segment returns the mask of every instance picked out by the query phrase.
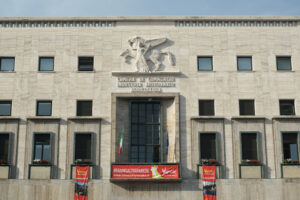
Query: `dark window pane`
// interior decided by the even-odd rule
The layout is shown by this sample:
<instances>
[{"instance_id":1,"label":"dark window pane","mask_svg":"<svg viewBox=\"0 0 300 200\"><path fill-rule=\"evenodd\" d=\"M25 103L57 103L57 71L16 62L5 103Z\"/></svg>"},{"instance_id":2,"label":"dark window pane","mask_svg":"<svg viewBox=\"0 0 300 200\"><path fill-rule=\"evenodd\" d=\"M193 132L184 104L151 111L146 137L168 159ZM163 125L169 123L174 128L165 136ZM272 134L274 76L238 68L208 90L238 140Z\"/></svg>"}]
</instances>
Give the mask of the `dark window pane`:
<instances>
[{"instance_id":1,"label":"dark window pane","mask_svg":"<svg viewBox=\"0 0 300 200\"><path fill-rule=\"evenodd\" d=\"M200 160L204 159L205 160L216 160L216 134L213 134L204 133L200 134Z\"/></svg>"},{"instance_id":2,"label":"dark window pane","mask_svg":"<svg viewBox=\"0 0 300 200\"><path fill-rule=\"evenodd\" d=\"M153 141L152 130L153 132L152 127L153 129L152 125L147 125L147 131L146 135L147 133L146 137L147 139L146 140L147 144L153 144Z\"/></svg>"},{"instance_id":3,"label":"dark window pane","mask_svg":"<svg viewBox=\"0 0 300 200\"><path fill-rule=\"evenodd\" d=\"M92 116L92 101L77 101L77 116Z\"/></svg>"},{"instance_id":4,"label":"dark window pane","mask_svg":"<svg viewBox=\"0 0 300 200\"><path fill-rule=\"evenodd\" d=\"M146 162L146 154L145 156L146 150L146 146L139 146L139 158L138 156L139 162Z\"/></svg>"},{"instance_id":5,"label":"dark window pane","mask_svg":"<svg viewBox=\"0 0 300 200\"><path fill-rule=\"evenodd\" d=\"M147 162L153 162L153 146L147 146Z\"/></svg>"},{"instance_id":6,"label":"dark window pane","mask_svg":"<svg viewBox=\"0 0 300 200\"><path fill-rule=\"evenodd\" d=\"M243 133L241 134L242 144L242 160L258 160L257 147L257 134L255 133Z\"/></svg>"},{"instance_id":7,"label":"dark window pane","mask_svg":"<svg viewBox=\"0 0 300 200\"><path fill-rule=\"evenodd\" d=\"M146 122L148 123L152 123L153 117L152 118L153 114L153 108L152 104L146 104Z\"/></svg>"},{"instance_id":8,"label":"dark window pane","mask_svg":"<svg viewBox=\"0 0 300 200\"><path fill-rule=\"evenodd\" d=\"M289 57L276 57L277 65L277 70L291 70L291 57L287 56Z\"/></svg>"},{"instance_id":9,"label":"dark window pane","mask_svg":"<svg viewBox=\"0 0 300 200\"><path fill-rule=\"evenodd\" d=\"M75 144L75 161L79 159L86 160L90 160L91 162L91 134L85 133L83 134L76 134L75 139L76 139Z\"/></svg>"},{"instance_id":10,"label":"dark window pane","mask_svg":"<svg viewBox=\"0 0 300 200\"><path fill-rule=\"evenodd\" d=\"M145 104L139 104L139 121L140 123L144 123L145 121L146 113L144 112L146 112L145 108Z\"/></svg>"},{"instance_id":11,"label":"dark window pane","mask_svg":"<svg viewBox=\"0 0 300 200\"><path fill-rule=\"evenodd\" d=\"M214 114L214 100L199 100L199 115L213 116Z\"/></svg>"},{"instance_id":12,"label":"dark window pane","mask_svg":"<svg viewBox=\"0 0 300 200\"><path fill-rule=\"evenodd\" d=\"M94 58L92 57L79 57L78 70L81 71L93 71Z\"/></svg>"},{"instance_id":13,"label":"dark window pane","mask_svg":"<svg viewBox=\"0 0 300 200\"><path fill-rule=\"evenodd\" d=\"M142 145L146 144L146 132L145 127L146 129L145 125L140 125L139 128L139 144L143 144Z\"/></svg>"},{"instance_id":14,"label":"dark window pane","mask_svg":"<svg viewBox=\"0 0 300 200\"><path fill-rule=\"evenodd\" d=\"M10 116L11 114L11 101L0 101L0 116Z\"/></svg>"},{"instance_id":15,"label":"dark window pane","mask_svg":"<svg viewBox=\"0 0 300 200\"><path fill-rule=\"evenodd\" d=\"M131 162L137 162L138 160L138 147L136 146L131 146Z\"/></svg>"},{"instance_id":16,"label":"dark window pane","mask_svg":"<svg viewBox=\"0 0 300 200\"><path fill-rule=\"evenodd\" d=\"M39 70L42 71L53 71L54 69L54 58L46 57L41 57L39 61Z\"/></svg>"},{"instance_id":17,"label":"dark window pane","mask_svg":"<svg viewBox=\"0 0 300 200\"><path fill-rule=\"evenodd\" d=\"M156 102L149 102L142 101L138 102L132 102L131 107L131 159L130 157L131 162L138 162L142 163L143 162L159 162L160 142L160 104Z\"/></svg>"},{"instance_id":18,"label":"dark window pane","mask_svg":"<svg viewBox=\"0 0 300 200\"><path fill-rule=\"evenodd\" d=\"M0 70L3 71L14 71L14 67L15 59L13 58L0 58Z\"/></svg>"},{"instance_id":19,"label":"dark window pane","mask_svg":"<svg viewBox=\"0 0 300 200\"><path fill-rule=\"evenodd\" d=\"M37 116L51 116L52 110L52 102L50 101L38 101L37 104Z\"/></svg>"},{"instance_id":20,"label":"dark window pane","mask_svg":"<svg viewBox=\"0 0 300 200\"><path fill-rule=\"evenodd\" d=\"M9 162L9 134L0 134L0 157L1 163L4 163L5 164Z\"/></svg>"},{"instance_id":21,"label":"dark window pane","mask_svg":"<svg viewBox=\"0 0 300 200\"><path fill-rule=\"evenodd\" d=\"M50 142L50 134L35 134L34 137L34 160L45 160L49 162L51 161Z\"/></svg>"},{"instance_id":22,"label":"dark window pane","mask_svg":"<svg viewBox=\"0 0 300 200\"><path fill-rule=\"evenodd\" d=\"M153 128L153 138L154 136L153 140L153 144L159 144L160 132L160 126L158 125L154 125Z\"/></svg>"},{"instance_id":23,"label":"dark window pane","mask_svg":"<svg viewBox=\"0 0 300 200\"><path fill-rule=\"evenodd\" d=\"M250 57L237 57L237 60L238 70L243 71L251 71L252 69L252 58Z\"/></svg>"},{"instance_id":24,"label":"dark window pane","mask_svg":"<svg viewBox=\"0 0 300 200\"><path fill-rule=\"evenodd\" d=\"M279 101L280 107L280 115L295 115L294 102L294 100L281 100Z\"/></svg>"},{"instance_id":25,"label":"dark window pane","mask_svg":"<svg viewBox=\"0 0 300 200\"><path fill-rule=\"evenodd\" d=\"M254 100L241 100L239 101L240 111L240 115L255 115L255 111Z\"/></svg>"},{"instance_id":26,"label":"dark window pane","mask_svg":"<svg viewBox=\"0 0 300 200\"><path fill-rule=\"evenodd\" d=\"M212 57L198 57L198 70L201 71L211 71L213 67L212 66Z\"/></svg>"},{"instance_id":27,"label":"dark window pane","mask_svg":"<svg viewBox=\"0 0 300 200\"><path fill-rule=\"evenodd\" d=\"M133 123L137 123L138 121L138 104L132 104L131 109L131 122Z\"/></svg>"},{"instance_id":28,"label":"dark window pane","mask_svg":"<svg viewBox=\"0 0 300 200\"><path fill-rule=\"evenodd\" d=\"M131 142L133 145L137 145L138 143L138 128L137 127L139 126L135 125L132 125L131 136Z\"/></svg>"},{"instance_id":29,"label":"dark window pane","mask_svg":"<svg viewBox=\"0 0 300 200\"><path fill-rule=\"evenodd\" d=\"M283 141L283 149L284 159L292 159L290 160L295 161L299 160L298 151L298 133L283 133L282 137Z\"/></svg>"}]
</instances>

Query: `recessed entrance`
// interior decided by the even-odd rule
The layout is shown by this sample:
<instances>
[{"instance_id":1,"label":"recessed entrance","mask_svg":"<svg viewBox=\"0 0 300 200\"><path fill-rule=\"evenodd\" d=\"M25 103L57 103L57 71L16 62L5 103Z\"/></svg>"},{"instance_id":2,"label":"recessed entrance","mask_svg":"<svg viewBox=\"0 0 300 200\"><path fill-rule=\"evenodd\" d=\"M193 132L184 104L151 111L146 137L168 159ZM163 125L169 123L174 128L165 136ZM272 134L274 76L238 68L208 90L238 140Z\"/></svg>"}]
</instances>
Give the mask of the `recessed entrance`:
<instances>
[{"instance_id":1,"label":"recessed entrance","mask_svg":"<svg viewBox=\"0 0 300 200\"><path fill-rule=\"evenodd\" d=\"M112 158L112 163L133 164L148 164L155 163L159 164L166 163L176 163L180 162L179 153L180 149L179 144L179 93L173 93L117 93L112 95L112 135L113 139ZM122 150L119 154L120 143L122 140Z\"/></svg>"}]
</instances>

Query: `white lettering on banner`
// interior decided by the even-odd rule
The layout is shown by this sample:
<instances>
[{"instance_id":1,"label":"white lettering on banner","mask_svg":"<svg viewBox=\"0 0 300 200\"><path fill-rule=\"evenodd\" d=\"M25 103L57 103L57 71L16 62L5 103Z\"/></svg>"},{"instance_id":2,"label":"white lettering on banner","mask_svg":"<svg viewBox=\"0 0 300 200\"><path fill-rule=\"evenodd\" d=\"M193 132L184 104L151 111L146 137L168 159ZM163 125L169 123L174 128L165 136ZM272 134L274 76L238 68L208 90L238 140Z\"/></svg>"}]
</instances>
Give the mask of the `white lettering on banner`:
<instances>
[{"instance_id":1,"label":"white lettering on banner","mask_svg":"<svg viewBox=\"0 0 300 200\"><path fill-rule=\"evenodd\" d=\"M176 81L175 77L169 76L155 76L157 77L149 76L121 76L123 77L118 77L118 82L117 86L120 88L129 88L134 92L161 92L161 88L169 88L176 87Z\"/></svg>"},{"instance_id":2,"label":"white lettering on banner","mask_svg":"<svg viewBox=\"0 0 300 200\"><path fill-rule=\"evenodd\" d=\"M121 173L149 173L149 169L124 169L116 168L112 171L116 173L118 172Z\"/></svg>"}]
</instances>

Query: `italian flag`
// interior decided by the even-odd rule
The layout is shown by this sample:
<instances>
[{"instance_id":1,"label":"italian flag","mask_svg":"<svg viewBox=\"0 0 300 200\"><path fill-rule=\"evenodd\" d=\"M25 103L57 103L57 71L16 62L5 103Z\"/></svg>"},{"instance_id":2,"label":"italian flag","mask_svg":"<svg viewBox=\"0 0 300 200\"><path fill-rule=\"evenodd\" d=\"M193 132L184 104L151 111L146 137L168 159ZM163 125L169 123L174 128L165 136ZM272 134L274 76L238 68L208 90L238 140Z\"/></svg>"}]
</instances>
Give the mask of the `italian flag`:
<instances>
[{"instance_id":1,"label":"italian flag","mask_svg":"<svg viewBox=\"0 0 300 200\"><path fill-rule=\"evenodd\" d=\"M120 141L119 151L118 154L120 155L122 151L123 146L123 142L124 132L121 132L121 136Z\"/></svg>"}]
</instances>

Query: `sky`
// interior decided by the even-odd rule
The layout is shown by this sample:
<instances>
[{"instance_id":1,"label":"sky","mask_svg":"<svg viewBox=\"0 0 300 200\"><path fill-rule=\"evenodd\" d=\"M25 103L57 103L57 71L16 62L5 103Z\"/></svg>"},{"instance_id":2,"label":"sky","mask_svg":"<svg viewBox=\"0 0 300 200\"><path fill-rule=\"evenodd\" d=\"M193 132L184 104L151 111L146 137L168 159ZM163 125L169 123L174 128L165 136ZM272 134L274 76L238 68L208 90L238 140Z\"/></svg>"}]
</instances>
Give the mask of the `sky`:
<instances>
[{"instance_id":1,"label":"sky","mask_svg":"<svg viewBox=\"0 0 300 200\"><path fill-rule=\"evenodd\" d=\"M276 16L300 16L300 0L0 0L0 17L27 16L172 16L176 15L183 16L206 16L210 15L215 16Z\"/></svg>"}]
</instances>

